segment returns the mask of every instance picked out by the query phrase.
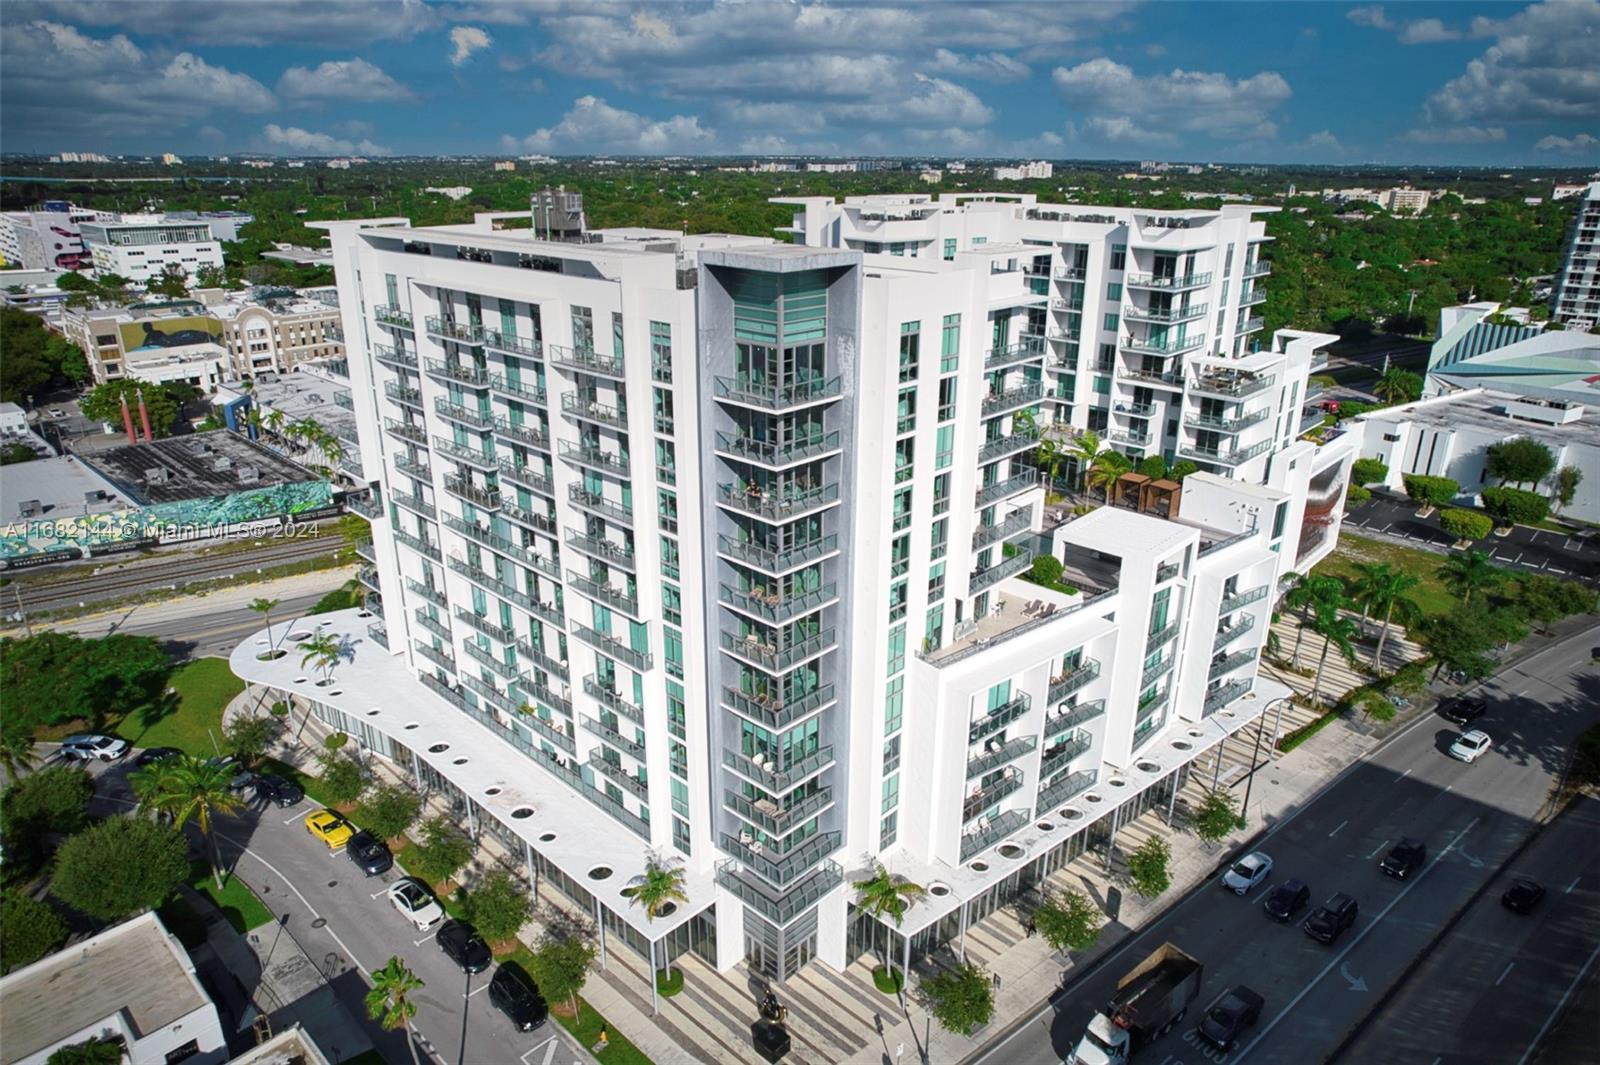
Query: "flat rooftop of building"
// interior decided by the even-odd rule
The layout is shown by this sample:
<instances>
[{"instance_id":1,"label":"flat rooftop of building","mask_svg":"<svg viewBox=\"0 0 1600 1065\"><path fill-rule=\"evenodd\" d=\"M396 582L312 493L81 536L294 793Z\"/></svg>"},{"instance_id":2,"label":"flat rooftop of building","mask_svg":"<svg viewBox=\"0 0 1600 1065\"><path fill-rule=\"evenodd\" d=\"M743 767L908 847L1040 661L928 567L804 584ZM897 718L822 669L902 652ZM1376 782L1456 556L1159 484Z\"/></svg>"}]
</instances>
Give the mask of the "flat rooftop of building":
<instances>
[{"instance_id":1,"label":"flat rooftop of building","mask_svg":"<svg viewBox=\"0 0 1600 1065\"><path fill-rule=\"evenodd\" d=\"M250 393L264 413L280 409L289 420L312 418L343 441L348 451L357 444L356 420L353 410L340 405L335 397L341 393L349 394L349 386L327 375L325 368L309 372L291 371L285 374L270 372L258 374ZM242 382L228 381L224 386L237 391L241 389Z\"/></svg>"},{"instance_id":2,"label":"flat rooftop of building","mask_svg":"<svg viewBox=\"0 0 1600 1065\"><path fill-rule=\"evenodd\" d=\"M292 245L261 253L263 258L284 261L299 265L314 265L331 264L333 260L333 252L327 248Z\"/></svg>"},{"instance_id":3,"label":"flat rooftop of building","mask_svg":"<svg viewBox=\"0 0 1600 1065\"><path fill-rule=\"evenodd\" d=\"M239 434L220 429L201 433L96 451L80 458L111 482L127 501L136 505L150 505L219 496L280 484L319 481L318 475Z\"/></svg>"},{"instance_id":4,"label":"flat rooftop of building","mask_svg":"<svg viewBox=\"0 0 1600 1065\"><path fill-rule=\"evenodd\" d=\"M299 1025L295 1025L231 1059L227 1065L328 1065L328 1060L319 1047Z\"/></svg>"},{"instance_id":5,"label":"flat rooftop of building","mask_svg":"<svg viewBox=\"0 0 1600 1065\"><path fill-rule=\"evenodd\" d=\"M1056 531L1070 553L1074 547L1118 558L1126 557L1130 552L1159 556L1168 554L1194 538L1197 530L1193 526L1124 508L1103 506L1071 521Z\"/></svg>"},{"instance_id":6,"label":"flat rooftop of building","mask_svg":"<svg viewBox=\"0 0 1600 1065\"><path fill-rule=\"evenodd\" d=\"M152 1033L210 1004L193 973L189 957L153 913L146 913L0 978L0 1011L5 1017L5 1037L0 1062L9 1063L26 1058L78 1033L86 1026L122 1013L136 1033Z\"/></svg>"},{"instance_id":7,"label":"flat rooftop of building","mask_svg":"<svg viewBox=\"0 0 1600 1065\"><path fill-rule=\"evenodd\" d=\"M22 507L37 503L37 512L29 516L40 518L63 518L123 509L133 504L116 485L100 474L89 464L72 455L42 459L0 467L0 521L9 522L23 518Z\"/></svg>"},{"instance_id":8,"label":"flat rooftop of building","mask_svg":"<svg viewBox=\"0 0 1600 1065\"><path fill-rule=\"evenodd\" d=\"M1472 390L1420 401L1409 405L1370 412L1362 420L1393 424L1412 422L1434 430L1449 431L1467 429L1505 437L1525 436L1550 445L1580 444L1600 449L1600 406L1585 404L1583 417L1565 424L1551 424L1511 417L1506 412L1508 402L1529 402L1528 397L1506 392Z\"/></svg>"}]
</instances>

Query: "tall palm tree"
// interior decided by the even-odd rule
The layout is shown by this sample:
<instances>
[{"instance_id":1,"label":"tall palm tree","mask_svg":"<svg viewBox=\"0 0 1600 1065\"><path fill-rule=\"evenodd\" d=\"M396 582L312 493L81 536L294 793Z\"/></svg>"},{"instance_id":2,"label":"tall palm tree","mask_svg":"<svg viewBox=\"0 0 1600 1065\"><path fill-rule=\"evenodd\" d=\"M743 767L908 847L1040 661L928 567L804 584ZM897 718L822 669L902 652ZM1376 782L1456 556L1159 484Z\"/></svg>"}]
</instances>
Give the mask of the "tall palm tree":
<instances>
[{"instance_id":1,"label":"tall palm tree","mask_svg":"<svg viewBox=\"0 0 1600 1065\"><path fill-rule=\"evenodd\" d=\"M1039 442L1035 455L1036 461L1045 472L1047 477L1047 491L1053 490L1058 479L1060 467L1067 457L1066 453L1053 439L1046 437Z\"/></svg>"},{"instance_id":2,"label":"tall palm tree","mask_svg":"<svg viewBox=\"0 0 1600 1065\"><path fill-rule=\"evenodd\" d=\"M922 886L900 877L891 875L885 866L880 862L875 864L872 876L855 884L857 906L875 918L881 919L886 914L893 918L896 927L902 926L904 913L916 900L925 896L926 891ZM886 966L892 969L893 963L886 950L885 955Z\"/></svg>"},{"instance_id":3,"label":"tall palm tree","mask_svg":"<svg viewBox=\"0 0 1600 1065\"><path fill-rule=\"evenodd\" d=\"M325 633L314 636L298 644L298 648L303 652L301 667L314 661L319 669L323 672L324 681L330 680L333 667L337 664L342 654L342 648L339 641L332 636Z\"/></svg>"},{"instance_id":4,"label":"tall palm tree","mask_svg":"<svg viewBox=\"0 0 1600 1065\"><path fill-rule=\"evenodd\" d=\"M1084 479L1090 467L1104 446L1100 437L1092 430L1086 430L1071 441L1064 456L1076 460L1080 471L1080 482Z\"/></svg>"},{"instance_id":5,"label":"tall palm tree","mask_svg":"<svg viewBox=\"0 0 1600 1065\"><path fill-rule=\"evenodd\" d=\"M1320 701L1320 683L1330 650L1336 647L1346 660L1354 664L1356 659L1353 643L1356 632L1356 624L1342 614L1338 604L1331 605L1319 605L1312 620L1313 631L1323 638L1323 646L1313 680L1311 700L1314 704Z\"/></svg>"},{"instance_id":6,"label":"tall palm tree","mask_svg":"<svg viewBox=\"0 0 1600 1065\"><path fill-rule=\"evenodd\" d=\"M272 598L256 598L249 605L250 610L262 615L270 637L270 613L280 604L281 600ZM269 650L276 650L278 640L270 640Z\"/></svg>"},{"instance_id":7,"label":"tall palm tree","mask_svg":"<svg viewBox=\"0 0 1600 1065\"><path fill-rule=\"evenodd\" d=\"M221 761L189 755L182 755L155 763L133 773L129 778L141 808L168 816L179 829L194 820L210 848L210 862L215 881L220 891L224 885L222 865L213 830L214 817L233 813L243 805L243 800L229 788L235 770Z\"/></svg>"},{"instance_id":8,"label":"tall palm tree","mask_svg":"<svg viewBox=\"0 0 1600 1065\"><path fill-rule=\"evenodd\" d=\"M1449 557L1435 572L1450 591L1460 597L1464 605L1469 604L1474 590L1491 588L1505 580L1505 572L1492 564L1489 553L1479 550L1472 550Z\"/></svg>"},{"instance_id":9,"label":"tall palm tree","mask_svg":"<svg viewBox=\"0 0 1600 1065\"><path fill-rule=\"evenodd\" d=\"M1314 611L1323 605L1343 602L1343 586L1337 578L1312 574L1300 575L1290 573L1285 576L1295 582L1284 598L1284 606L1296 613L1299 623L1296 639L1291 656L1291 663L1297 667L1300 647Z\"/></svg>"},{"instance_id":10,"label":"tall palm tree","mask_svg":"<svg viewBox=\"0 0 1600 1065\"><path fill-rule=\"evenodd\" d=\"M414 1065L419 1065L414 1041L410 1027L417 1008L410 995L425 988L425 983L396 956L392 956L387 963L372 973L372 986L365 999L369 1017L378 1021L385 1030L403 1029Z\"/></svg>"},{"instance_id":11,"label":"tall palm tree","mask_svg":"<svg viewBox=\"0 0 1600 1065\"><path fill-rule=\"evenodd\" d=\"M1372 660L1374 670L1380 667L1382 653L1392 621L1397 617L1404 623L1420 615L1420 610L1405 594L1420 584L1420 578L1383 563L1367 563L1356 566L1358 575L1353 583L1352 591L1363 610L1363 615L1382 616L1382 625Z\"/></svg>"},{"instance_id":12,"label":"tall palm tree","mask_svg":"<svg viewBox=\"0 0 1600 1065\"><path fill-rule=\"evenodd\" d=\"M686 873L676 861L664 861L653 853L648 859L643 873L631 882L633 892L629 904L643 908L648 921L652 922L672 905L687 905L689 901L685 887ZM668 980L672 977L670 955L663 959Z\"/></svg>"},{"instance_id":13,"label":"tall palm tree","mask_svg":"<svg viewBox=\"0 0 1600 1065\"><path fill-rule=\"evenodd\" d=\"M13 782L33 768L37 761L32 727L14 722L0 723L0 769L4 770L7 780Z\"/></svg>"},{"instance_id":14,"label":"tall palm tree","mask_svg":"<svg viewBox=\"0 0 1600 1065\"><path fill-rule=\"evenodd\" d=\"M1396 364L1385 370L1373 388L1373 393L1390 404L1396 404L1409 401L1416 386L1420 380L1417 375Z\"/></svg>"},{"instance_id":15,"label":"tall palm tree","mask_svg":"<svg viewBox=\"0 0 1600 1065\"><path fill-rule=\"evenodd\" d=\"M1109 506L1111 492L1121 477L1133 469L1132 461L1120 453L1107 449L1098 453L1088 470L1087 479L1089 485L1104 490L1106 502Z\"/></svg>"}]
</instances>

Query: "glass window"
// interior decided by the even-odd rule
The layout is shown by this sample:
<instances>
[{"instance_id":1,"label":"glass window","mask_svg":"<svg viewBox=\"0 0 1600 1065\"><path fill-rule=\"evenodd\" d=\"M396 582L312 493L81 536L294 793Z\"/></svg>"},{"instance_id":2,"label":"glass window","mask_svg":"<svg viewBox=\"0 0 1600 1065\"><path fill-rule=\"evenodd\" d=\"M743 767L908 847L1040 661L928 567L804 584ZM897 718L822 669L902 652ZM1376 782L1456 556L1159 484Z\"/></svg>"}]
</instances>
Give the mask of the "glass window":
<instances>
[{"instance_id":1,"label":"glass window","mask_svg":"<svg viewBox=\"0 0 1600 1065\"><path fill-rule=\"evenodd\" d=\"M899 781L897 772L885 778L882 784L882 793L881 810L886 813L896 807L898 803Z\"/></svg>"},{"instance_id":2,"label":"glass window","mask_svg":"<svg viewBox=\"0 0 1600 1065\"><path fill-rule=\"evenodd\" d=\"M1117 313L1107 312L1104 317L1103 324L1104 330L1113 332L1118 329L1119 321L1119 316Z\"/></svg>"},{"instance_id":3,"label":"glass window","mask_svg":"<svg viewBox=\"0 0 1600 1065\"><path fill-rule=\"evenodd\" d=\"M901 727L903 718L904 676L898 676L887 682L885 704L885 735L888 736L898 732Z\"/></svg>"},{"instance_id":4,"label":"glass window","mask_svg":"<svg viewBox=\"0 0 1600 1065\"><path fill-rule=\"evenodd\" d=\"M573 347L578 350L593 351L594 342L593 315L589 307L572 306L570 310L573 339Z\"/></svg>"},{"instance_id":5,"label":"glass window","mask_svg":"<svg viewBox=\"0 0 1600 1065\"><path fill-rule=\"evenodd\" d=\"M893 811L883 818L880 830L880 850L884 850L890 847L895 841L897 837L897 829L898 811Z\"/></svg>"},{"instance_id":6,"label":"glass window","mask_svg":"<svg viewBox=\"0 0 1600 1065\"><path fill-rule=\"evenodd\" d=\"M1108 377L1096 376L1092 378L1092 388L1093 392L1099 395L1109 395L1111 391L1111 386L1112 380Z\"/></svg>"},{"instance_id":7,"label":"glass window","mask_svg":"<svg viewBox=\"0 0 1600 1065\"><path fill-rule=\"evenodd\" d=\"M915 379L918 373L920 342L920 321L903 322L900 331L899 364L899 380L903 382Z\"/></svg>"},{"instance_id":8,"label":"glass window","mask_svg":"<svg viewBox=\"0 0 1600 1065\"><path fill-rule=\"evenodd\" d=\"M1126 246L1122 244L1114 244L1112 247L1111 259L1109 268L1114 271L1123 271L1126 267Z\"/></svg>"},{"instance_id":9,"label":"glass window","mask_svg":"<svg viewBox=\"0 0 1600 1065\"><path fill-rule=\"evenodd\" d=\"M624 356L624 340L623 315L619 312L613 312L611 316L612 324L612 333L613 353L617 359L621 360Z\"/></svg>"},{"instance_id":10,"label":"glass window","mask_svg":"<svg viewBox=\"0 0 1600 1065\"><path fill-rule=\"evenodd\" d=\"M903 623L893 627L890 631L888 639L888 673L892 675L904 669L905 661L906 627Z\"/></svg>"},{"instance_id":11,"label":"glass window","mask_svg":"<svg viewBox=\"0 0 1600 1065\"><path fill-rule=\"evenodd\" d=\"M1273 526L1272 538L1276 539L1283 535L1288 511L1288 502L1286 501L1278 505L1275 512Z\"/></svg>"},{"instance_id":12,"label":"glass window","mask_svg":"<svg viewBox=\"0 0 1600 1065\"><path fill-rule=\"evenodd\" d=\"M1107 299L1113 301L1119 301L1122 296L1122 284L1119 282L1113 282L1107 284Z\"/></svg>"},{"instance_id":13,"label":"glass window","mask_svg":"<svg viewBox=\"0 0 1600 1065\"><path fill-rule=\"evenodd\" d=\"M957 251L957 238L945 238L943 244L943 258L947 261L953 260Z\"/></svg>"},{"instance_id":14,"label":"glass window","mask_svg":"<svg viewBox=\"0 0 1600 1065\"><path fill-rule=\"evenodd\" d=\"M936 469L944 469L950 466L953 460L953 441L955 425L941 425L937 431L936 458Z\"/></svg>"}]
</instances>

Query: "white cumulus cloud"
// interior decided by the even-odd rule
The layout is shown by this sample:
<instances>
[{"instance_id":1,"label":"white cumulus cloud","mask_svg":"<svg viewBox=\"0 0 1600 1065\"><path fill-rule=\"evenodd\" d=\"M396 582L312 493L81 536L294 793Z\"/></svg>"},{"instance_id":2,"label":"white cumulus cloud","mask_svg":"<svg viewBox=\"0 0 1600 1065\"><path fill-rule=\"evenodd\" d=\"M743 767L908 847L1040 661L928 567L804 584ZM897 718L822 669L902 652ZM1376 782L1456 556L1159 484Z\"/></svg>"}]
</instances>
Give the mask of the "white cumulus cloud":
<instances>
[{"instance_id":1,"label":"white cumulus cloud","mask_svg":"<svg viewBox=\"0 0 1600 1065\"><path fill-rule=\"evenodd\" d=\"M1144 76L1108 58L1100 57L1072 67L1057 67L1051 76L1064 97L1089 117L1083 128L1118 141L1157 143L1181 133L1197 133L1212 136L1272 138L1278 130L1272 114L1293 95L1288 82L1277 72L1268 71L1237 80L1224 74L1176 69L1167 73Z\"/></svg>"},{"instance_id":2,"label":"white cumulus cloud","mask_svg":"<svg viewBox=\"0 0 1600 1065\"><path fill-rule=\"evenodd\" d=\"M502 136L502 145L507 151L628 154L685 154L707 150L716 143L716 131L701 126L699 116L677 115L658 120L609 105L603 99L590 95L579 98L556 125L540 129L521 138L510 135Z\"/></svg>"},{"instance_id":3,"label":"white cumulus cloud","mask_svg":"<svg viewBox=\"0 0 1600 1065\"><path fill-rule=\"evenodd\" d=\"M470 59L473 54L489 47L492 42L490 35L479 27L461 25L452 28L449 37L454 49L450 57L451 64L459 67Z\"/></svg>"},{"instance_id":4,"label":"white cumulus cloud","mask_svg":"<svg viewBox=\"0 0 1600 1065\"><path fill-rule=\"evenodd\" d=\"M1592 151L1600 146L1600 139L1587 133L1579 133L1570 137L1551 135L1545 136L1535 143L1534 147L1536 151L1577 152Z\"/></svg>"},{"instance_id":5,"label":"white cumulus cloud","mask_svg":"<svg viewBox=\"0 0 1600 1065\"><path fill-rule=\"evenodd\" d=\"M1464 125L1413 128L1402 135L1400 139L1412 143L1435 144L1471 144L1500 143L1506 141L1507 133L1504 127L1491 127Z\"/></svg>"},{"instance_id":6,"label":"white cumulus cloud","mask_svg":"<svg viewBox=\"0 0 1600 1065\"><path fill-rule=\"evenodd\" d=\"M387 102L411 100L414 96L407 87L375 65L360 57L341 61L326 61L314 68L292 67L285 71L278 83L278 93L287 100L303 102Z\"/></svg>"},{"instance_id":7,"label":"white cumulus cloud","mask_svg":"<svg viewBox=\"0 0 1600 1065\"><path fill-rule=\"evenodd\" d=\"M357 141L340 138L328 133L311 131L295 126L285 127L268 123L262 131L261 140L268 150L290 155L325 156L349 155L380 156L393 154L389 148L364 139Z\"/></svg>"}]
</instances>

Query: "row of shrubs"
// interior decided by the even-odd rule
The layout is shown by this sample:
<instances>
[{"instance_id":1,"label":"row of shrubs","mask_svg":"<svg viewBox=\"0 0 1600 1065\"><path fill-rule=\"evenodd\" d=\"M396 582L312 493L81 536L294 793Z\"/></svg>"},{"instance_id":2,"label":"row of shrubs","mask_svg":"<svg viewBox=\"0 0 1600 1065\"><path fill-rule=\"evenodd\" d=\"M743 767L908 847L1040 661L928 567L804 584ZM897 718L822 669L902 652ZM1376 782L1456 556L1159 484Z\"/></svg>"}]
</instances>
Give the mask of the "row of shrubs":
<instances>
[{"instance_id":1,"label":"row of shrubs","mask_svg":"<svg viewBox=\"0 0 1600 1065\"><path fill-rule=\"evenodd\" d=\"M1285 754L1307 740L1336 719L1356 710L1362 711L1375 721L1391 720L1397 710L1388 697L1391 691L1415 698L1427 688L1427 664L1425 660L1406 664L1392 674L1379 677L1346 693L1337 703L1310 722L1283 735L1280 739L1278 749Z\"/></svg>"},{"instance_id":2,"label":"row of shrubs","mask_svg":"<svg viewBox=\"0 0 1600 1065\"><path fill-rule=\"evenodd\" d=\"M1507 527L1516 524L1538 524L1550 515L1550 499L1538 493L1510 487L1484 487L1479 493L1484 513L1449 506L1461 493L1460 484L1453 478L1408 474L1402 478L1407 497L1422 506L1445 508L1440 515L1441 527L1458 540L1475 541L1488 536L1496 526ZM1351 485L1347 493L1347 505L1357 506L1370 500L1372 493L1365 485L1383 482L1389 474L1388 467L1379 459L1361 458L1352 465Z\"/></svg>"}]
</instances>

